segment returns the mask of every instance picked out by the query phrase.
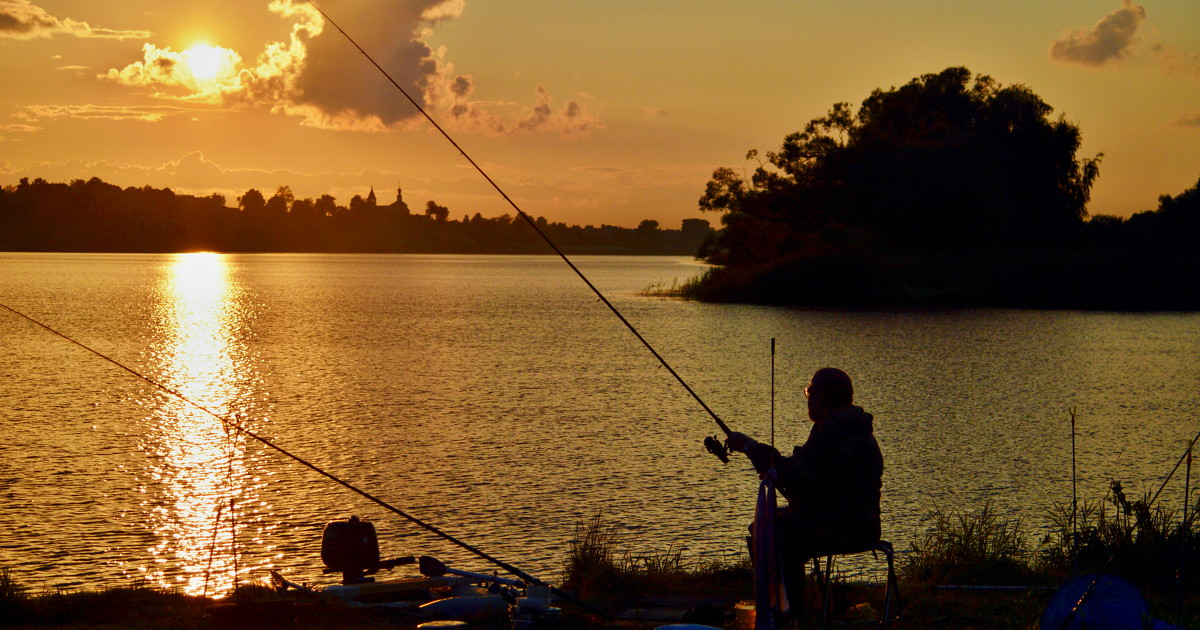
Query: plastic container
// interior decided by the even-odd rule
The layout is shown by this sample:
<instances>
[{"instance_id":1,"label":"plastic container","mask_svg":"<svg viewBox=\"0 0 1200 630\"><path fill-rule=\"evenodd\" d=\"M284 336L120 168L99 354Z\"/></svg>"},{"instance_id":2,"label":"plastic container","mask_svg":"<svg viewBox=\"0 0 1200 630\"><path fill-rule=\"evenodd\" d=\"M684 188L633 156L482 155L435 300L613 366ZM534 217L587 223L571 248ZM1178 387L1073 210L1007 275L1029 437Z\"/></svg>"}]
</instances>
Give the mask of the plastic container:
<instances>
[{"instance_id":1,"label":"plastic container","mask_svg":"<svg viewBox=\"0 0 1200 630\"><path fill-rule=\"evenodd\" d=\"M336 572L344 572L369 569L379 564L380 556L377 534L374 525L367 521L360 521L356 515L345 521L330 521L323 530L321 553L321 560L329 570Z\"/></svg>"}]
</instances>

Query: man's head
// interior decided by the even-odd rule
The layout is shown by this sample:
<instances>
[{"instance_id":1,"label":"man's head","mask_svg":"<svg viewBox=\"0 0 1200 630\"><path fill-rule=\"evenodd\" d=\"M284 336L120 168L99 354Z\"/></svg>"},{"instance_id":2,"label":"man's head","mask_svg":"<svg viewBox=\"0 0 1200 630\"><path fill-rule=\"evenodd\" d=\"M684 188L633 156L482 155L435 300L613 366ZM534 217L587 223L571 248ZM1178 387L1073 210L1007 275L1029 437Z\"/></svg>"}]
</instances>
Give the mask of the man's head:
<instances>
[{"instance_id":1,"label":"man's head","mask_svg":"<svg viewBox=\"0 0 1200 630\"><path fill-rule=\"evenodd\" d=\"M851 380L847 373L837 368L826 367L819 370L813 375L810 385L805 388L805 394L808 400L808 413L811 420L815 422L820 422L832 415L853 405L853 388Z\"/></svg>"}]
</instances>

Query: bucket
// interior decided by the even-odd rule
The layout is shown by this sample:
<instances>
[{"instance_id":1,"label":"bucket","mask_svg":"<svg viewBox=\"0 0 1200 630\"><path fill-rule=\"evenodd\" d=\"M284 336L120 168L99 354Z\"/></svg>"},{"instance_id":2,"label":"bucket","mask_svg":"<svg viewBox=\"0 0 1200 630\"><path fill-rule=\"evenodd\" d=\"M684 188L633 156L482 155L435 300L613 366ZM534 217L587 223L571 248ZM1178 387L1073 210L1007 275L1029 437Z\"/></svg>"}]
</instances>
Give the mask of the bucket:
<instances>
[{"instance_id":1,"label":"bucket","mask_svg":"<svg viewBox=\"0 0 1200 630\"><path fill-rule=\"evenodd\" d=\"M743 601L736 604L734 608L734 614L735 616L733 628L737 630L753 630L756 620L756 610L754 602L747 601Z\"/></svg>"}]
</instances>

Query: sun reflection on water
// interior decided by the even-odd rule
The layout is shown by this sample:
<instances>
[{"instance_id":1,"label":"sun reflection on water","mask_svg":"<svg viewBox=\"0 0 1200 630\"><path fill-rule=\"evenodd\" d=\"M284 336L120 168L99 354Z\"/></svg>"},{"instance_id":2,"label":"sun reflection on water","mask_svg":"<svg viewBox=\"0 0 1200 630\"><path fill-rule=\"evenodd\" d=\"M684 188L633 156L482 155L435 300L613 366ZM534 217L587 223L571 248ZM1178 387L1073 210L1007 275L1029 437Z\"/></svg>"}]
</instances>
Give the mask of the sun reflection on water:
<instances>
[{"instance_id":1,"label":"sun reflection on water","mask_svg":"<svg viewBox=\"0 0 1200 630\"><path fill-rule=\"evenodd\" d=\"M179 589L188 594L224 594L233 588L236 576L263 567L250 567L239 548L256 542L256 516L263 506L256 504L259 486L253 475L244 437L209 414L176 397L156 397L144 440L149 458L145 505L157 543L149 549L155 566L144 568L148 579L161 586ZM160 304L163 345L156 354L161 382L201 406L229 419L238 417L241 394L249 370L237 334L238 319L236 291L226 259L220 254L192 253L175 256L163 281Z\"/></svg>"}]
</instances>

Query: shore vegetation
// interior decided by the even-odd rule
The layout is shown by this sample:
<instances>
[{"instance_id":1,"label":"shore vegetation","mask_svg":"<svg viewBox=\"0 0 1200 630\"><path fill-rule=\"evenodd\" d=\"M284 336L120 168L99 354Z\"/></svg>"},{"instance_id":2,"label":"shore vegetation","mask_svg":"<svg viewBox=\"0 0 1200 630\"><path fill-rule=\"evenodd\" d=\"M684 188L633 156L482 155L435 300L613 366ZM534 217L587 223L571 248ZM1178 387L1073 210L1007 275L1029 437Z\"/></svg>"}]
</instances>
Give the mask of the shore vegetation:
<instances>
[{"instance_id":1,"label":"shore vegetation","mask_svg":"<svg viewBox=\"0 0 1200 630\"><path fill-rule=\"evenodd\" d=\"M1141 591L1152 617L1182 627L1200 627L1200 537L1194 529L1199 501L1186 513L1153 502L1153 496L1132 499L1116 480L1104 498L1084 500L1075 506L1056 502L1044 511L1050 527L1039 539L1024 520L1006 518L990 503L972 512L933 507L927 515L928 529L914 533L908 545L897 545L902 606L889 628L1034 628L1056 589L1073 576L1105 573L1123 577ZM561 587L597 608L623 616L619 628L650 628L683 620L731 629L745 628L753 595L753 573L747 555L690 558L677 549L643 550L636 537L599 514L578 522L563 562ZM413 628L417 620L381 609L351 607L292 591L282 594L261 585L245 585L225 599L200 598L152 588L113 588L96 591L29 591L0 569L0 627L141 629L195 627L323 628L331 624L350 629ZM834 572L828 627L859 626L877 617L883 606L883 575L851 578ZM814 585L804 592L800 617L785 627L795 630L820 627L824 593ZM619 626L564 604L572 628L597 629ZM480 628L508 628L507 618L484 620Z\"/></svg>"}]
</instances>

